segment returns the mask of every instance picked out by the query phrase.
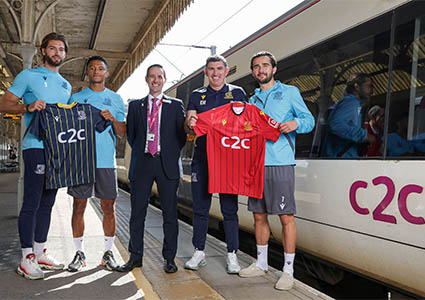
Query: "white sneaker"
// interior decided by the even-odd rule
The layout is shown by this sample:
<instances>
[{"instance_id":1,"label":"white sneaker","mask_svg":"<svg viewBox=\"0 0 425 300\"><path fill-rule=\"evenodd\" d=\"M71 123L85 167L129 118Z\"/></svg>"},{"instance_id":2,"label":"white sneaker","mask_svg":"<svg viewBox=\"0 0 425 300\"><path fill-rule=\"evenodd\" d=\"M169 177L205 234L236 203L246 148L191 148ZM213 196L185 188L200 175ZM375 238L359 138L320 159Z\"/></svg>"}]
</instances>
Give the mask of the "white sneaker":
<instances>
[{"instance_id":1,"label":"white sneaker","mask_svg":"<svg viewBox=\"0 0 425 300\"><path fill-rule=\"evenodd\" d=\"M53 270L60 270L64 268L64 264L60 263L46 252L46 249L44 249L42 253L42 254L36 256L36 257L38 264L41 268Z\"/></svg>"},{"instance_id":2,"label":"white sneaker","mask_svg":"<svg viewBox=\"0 0 425 300\"><path fill-rule=\"evenodd\" d=\"M234 250L233 252L227 253L227 273L232 274L238 274L241 269L239 263L238 264L238 259L236 254Z\"/></svg>"},{"instance_id":3,"label":"white sneaker","mask_svg":"<svg viewBox=\"0 0 425 300\"><path fill-rule=\"evenodd\" d=\"M205 266L207 263L205 259L205 255L204 251L195 250L195 251L191 259L185 263L184 267L187 269L195 270L199 270L199 268Z\"/></svg>"},{"instance_id":4,"label":"white sneaker","mask_svg":"<svg viewBox=\"0 0 425 300\"><path fill-rule=\"evenodd\" d=\"M266 274L268 270L264 270L256 265L256 262L254 262L248 267L241 270L240 269L239 276L242 277L246 277L244 278L253 277L262 276Z\"/></svg>"},{"instance_id":5,"label":"white sneaker","mask_svg":"<svg viewBox=\"0 0 425 300\"><path fill-rule=\"evenodd\" d=\"M289 290L293 287L294 283L294 277L289 274L290 273L284 272L283 273L278 281L276 282L275 287L276 289L281 290Z\"/></svg>"},{"instance_id":6,"label":"white sneaker","mask_svg":"<svg viewBox=\"0 0 425 300\"><path fill-rule=\"evenodd\" d=\"M17 273L22 276L28 279L36 280L37 279L42 279L44 278L44 274L37 262L33 253L30 254L29 254L24 258L22 258L20 263L17 269Z\"/></svg>"}]
</instances>

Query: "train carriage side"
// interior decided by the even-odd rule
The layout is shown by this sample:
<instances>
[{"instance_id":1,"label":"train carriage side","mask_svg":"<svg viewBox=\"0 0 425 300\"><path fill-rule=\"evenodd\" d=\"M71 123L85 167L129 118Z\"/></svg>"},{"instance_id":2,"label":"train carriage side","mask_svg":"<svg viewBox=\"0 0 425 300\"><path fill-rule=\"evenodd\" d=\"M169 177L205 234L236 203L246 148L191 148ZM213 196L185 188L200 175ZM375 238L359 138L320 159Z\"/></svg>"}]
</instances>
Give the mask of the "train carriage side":
<instances>
[{"instance_id":1,"label":"train carriage side","mask_svg":"<svg viewBox=\"0 0 425 300\"><path fill-rule=\"evenodd\" d=\"M250 73L249 62L252 55L261 50L267 50L275 54L278 60L277 80L297 86L316 120L316 127L313 133L297 136L296 149L296 187L298 239L297 247L301 250L404 291L425 297L425 282L423 270L425 263L425 240L423 236L425 221L424 177L420 175L425 166L425 8L421 1L394 0L354 1L312 0L306 1L224 53L232 70L226 81L243 87L251 95L257 86ZM342 98L346 80L351 73L363 72L371 75L375 89L368 106L378 105L385 109L385 120L382 153L371 157L359 157L355 159L335 159L327 157L322 151L327 129L326 120L329 109ZM186 79L169 89L167 93L187 101L192 90L207 83L200 69ZM193 152L193 142L188 142L182 154L185 175L180 193L185 199L190 199L190 163ZM247 197L239 197L240 228L253 231L253 217L247 210ZM269 218L275 240L280 240L280 224L277 218ZM221 218L218 201L213 201L211 216ZM401 152L405 142L409 151Z\"/></svg>"}]
</instances>

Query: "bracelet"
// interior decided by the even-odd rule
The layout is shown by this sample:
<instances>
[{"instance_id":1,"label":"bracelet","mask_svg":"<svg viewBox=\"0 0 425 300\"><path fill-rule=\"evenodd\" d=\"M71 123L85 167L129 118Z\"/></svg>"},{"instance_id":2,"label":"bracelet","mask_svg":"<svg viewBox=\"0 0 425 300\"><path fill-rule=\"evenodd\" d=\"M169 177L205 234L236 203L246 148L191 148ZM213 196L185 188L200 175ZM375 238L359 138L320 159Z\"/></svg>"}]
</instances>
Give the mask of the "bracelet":
<instances>
[{"instance_id":1,"label":"bracelet","mask_svg":"<svg viewBox=\"0 0 425 300\"><path fill-rule=\"evenodd\" d=\"M30 104L26 104L26 112L29 112L29 108Z\"/></svg>"}]
</instances>

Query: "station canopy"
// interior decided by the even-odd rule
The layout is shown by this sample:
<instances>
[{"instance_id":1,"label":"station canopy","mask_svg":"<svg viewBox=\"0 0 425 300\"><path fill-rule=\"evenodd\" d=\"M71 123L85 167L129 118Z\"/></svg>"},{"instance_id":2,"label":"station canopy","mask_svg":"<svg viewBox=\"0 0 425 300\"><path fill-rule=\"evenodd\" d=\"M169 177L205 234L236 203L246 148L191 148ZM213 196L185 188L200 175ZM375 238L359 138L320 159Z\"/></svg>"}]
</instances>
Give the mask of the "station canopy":
<instances>
[{"instance_id":1,"label":"station canopy","mask_svg":"<svg viewBox=\"0 0 425 300\"><path fill-rule=\"evenodd\" d=\"M0 0L0 97L11 84L16 76L23 68L23 61L22 48L35 46L38 50L32 61L32 68L42 64L42 58L39 52L39 47L44 36L52 31L65 35L68 40L70 48L64 63L61 67L60 72L73 86L73 93L89 85L85 73L85 65L88 57L95 55L103 56L108 62L110 76L107 81L107 87L116 91L133 72L171 27L193 0Z\"/></svg>"}]
</instances>

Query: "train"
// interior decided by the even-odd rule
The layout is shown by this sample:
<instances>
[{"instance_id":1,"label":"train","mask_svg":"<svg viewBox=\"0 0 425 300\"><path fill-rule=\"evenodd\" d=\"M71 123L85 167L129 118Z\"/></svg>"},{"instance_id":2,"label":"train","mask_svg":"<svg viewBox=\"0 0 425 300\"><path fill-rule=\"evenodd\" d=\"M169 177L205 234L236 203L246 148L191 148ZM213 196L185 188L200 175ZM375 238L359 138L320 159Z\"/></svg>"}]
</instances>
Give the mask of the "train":
<instances>
[{"instance_id":1,"label":"train","mask_svg":"<svg viewBox=\"0 0 425 300\"><path fill-rule=\"evenodd\" d=\"M296 86L316 120L316 127L311 133L296 136L295 196L297 208L296 221L298 232L297 249L314 257L379 282L394 290L425 298L425 203L424 186L425 154L422 147L416 145L425 143L425 6L422 0L381 0L363 1L306 0L222 54L229 62L227 82L243 87L250 97L258 86L251 74L250 59L257 51L266 50L274 54L278 61L275 78L283 83ZM326 157L322 150L327 128L326 124L328 109L342 98L347 77L358 72L370 74L375 88L368 105L378 105L386 110L382 137L383 145L381 154L370 157L360 156L352 159ZM183 100L187 104L191 91L208 84L201 67L170 88L165 93ZM178 195L190 204L191 199L190 182L190 164L195 144L190 137L181 154L183 173ZM124 139L118 145L118 174L121 184L128 184L127 175L131 150ZM253 233L253 216L247 209L247 197L238 196L240 228ZM278 218L269 217L273 239L280 242L281 227ZM210 213L212 217L221 219L219 203L214 198ZM408 151L390 151L394 144L390 142L395 136L399 138L395 146L411 145ZM341 276L324 271L323 279L337 282ZM274 8L265 4L264 13Z\"/></svg>"}]
</instances>

